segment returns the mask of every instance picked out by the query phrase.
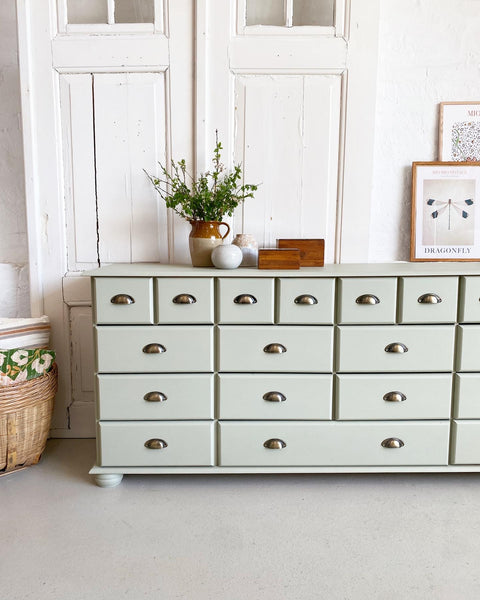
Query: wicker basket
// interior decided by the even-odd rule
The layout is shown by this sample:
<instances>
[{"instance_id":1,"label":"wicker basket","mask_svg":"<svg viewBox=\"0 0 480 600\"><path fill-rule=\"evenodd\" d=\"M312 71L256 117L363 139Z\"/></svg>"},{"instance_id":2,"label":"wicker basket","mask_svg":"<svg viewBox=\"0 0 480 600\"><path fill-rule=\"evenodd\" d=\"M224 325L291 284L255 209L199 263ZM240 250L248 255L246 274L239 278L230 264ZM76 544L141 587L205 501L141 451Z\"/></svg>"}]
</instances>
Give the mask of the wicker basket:
<instances>
[{"instance_id":1,"label":"wicker basket","mask_svg":"<svg viewBox=\"0 0 480 600\"><path fill-rule=\"evenodd\" d=\"M57 388L57 366L55 363L51 370L46 374L33 379L8 386L0 386L0 475L20 469L24 467L38 463L47 441L51 420L55 395Z\"/></svg>"}]
</instances>

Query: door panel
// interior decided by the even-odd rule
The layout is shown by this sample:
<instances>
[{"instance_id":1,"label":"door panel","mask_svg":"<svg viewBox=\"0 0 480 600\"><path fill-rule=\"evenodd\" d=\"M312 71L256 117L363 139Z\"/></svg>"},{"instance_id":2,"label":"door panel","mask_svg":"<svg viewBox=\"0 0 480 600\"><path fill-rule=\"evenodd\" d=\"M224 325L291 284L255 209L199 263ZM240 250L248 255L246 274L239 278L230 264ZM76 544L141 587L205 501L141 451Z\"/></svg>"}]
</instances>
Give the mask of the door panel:
<instances>
[{"instance_id":1,"label":"door panel","mask_svg":"<svg viewBox=\"0 0 480 600\"><path fill-rule=\"evenodd\" d=\"M246 231L253 233L262 248L274 245L278 237L318 237L334 239L338 165L340 114L341 76L332 75L238 75L235 80L235 133L235 152L239 162L243 163L245 181L261 184L254 198L244 204L241 218ZM333 262L334 244L327 244L326 262Z\"/></svg>"},{"instance_id":2,"label":"door panel","mask_svg":"<svg viewBox=\"0 0 480 600\"><path fill-rule=\"evenodd\" d=\"M166 236L160 234L166 229L166 209L164 203L158 202L157 196L143 170L155 173L158 161L165 165L166 145L165 78L163 73L125 73L121 74L94 74L94 85L96 170L100 250L100 261L111 262L168 261L168 244Z\"/></svg>"},{"instance_id":3,"label":"door panel","mask_svg":"<svg viewBox=\"0 0 480 600\"><path fill-rule=\"evenodd\" d=\"M97 264L96 188L95 173L94 121L92 87L92 74L60 74L60 98L62 122L65 181L65 195L67 219L68 270L75 270Z\"/></svg>"},{"instance_id":4,"label":"door panel","mask_svg":"<svg viewBox=\"0 0 480 600\"><path fill-rule=\"evenodd\" d=\"M158 202L158 198L143 170L156 173L159 161L165 165L166 147L166 129L165 73L81 74L60 75L61 91L62 125L65 142L64 146L69 270L89 268L96 265L97 261L114 262L159 261L168 262L168 237L160 234L168 226L165 204Z\"/></svg>"}]
</instances>

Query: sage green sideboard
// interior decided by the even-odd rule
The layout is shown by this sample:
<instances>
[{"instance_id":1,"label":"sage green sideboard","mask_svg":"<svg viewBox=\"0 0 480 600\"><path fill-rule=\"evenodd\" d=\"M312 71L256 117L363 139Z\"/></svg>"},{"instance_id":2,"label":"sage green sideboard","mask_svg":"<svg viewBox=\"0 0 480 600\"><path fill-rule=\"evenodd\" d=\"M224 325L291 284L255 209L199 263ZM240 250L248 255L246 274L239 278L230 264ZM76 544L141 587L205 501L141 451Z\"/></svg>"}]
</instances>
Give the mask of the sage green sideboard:
<instances>
[{"instance_id":1,"label":"sage green sideboard","mask_svg":"<svg viewBox=\"0 0 480 600\"><path fill-rule=\"evenodd\" d=\"M96 366L97 462L91 471L97 484L105 488L119 484L124 474L398 472L439 472L480 471L480 267L473 263L333 265L288 272L251 269L223 270L152 264L109 265L86 274L92 277Z\"/></svg>"}]
</instances>

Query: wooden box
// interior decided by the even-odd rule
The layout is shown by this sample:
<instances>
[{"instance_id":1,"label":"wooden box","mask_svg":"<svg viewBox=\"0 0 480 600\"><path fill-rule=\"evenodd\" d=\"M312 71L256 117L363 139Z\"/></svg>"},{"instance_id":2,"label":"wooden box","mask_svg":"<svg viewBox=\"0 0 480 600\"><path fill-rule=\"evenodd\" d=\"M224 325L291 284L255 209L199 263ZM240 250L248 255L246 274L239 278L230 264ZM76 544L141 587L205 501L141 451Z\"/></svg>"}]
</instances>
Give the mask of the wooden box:
<instances>
[{"instance_id":1,"label":"wooden box","mask_svg":"<svg viewBox=\"0 0 480 600\"><path fill-rule=\"evenodd\" d=\"M296 248L284 248L280 249L259 249L258 258L258 269L300 269L300 250Z\"/></svg>"},{"instance_id":2,"label":"wooden box","mask_svg":"<svg viewBox=\"0 0 480 600\"><path fill-rule=\"evenodd\" d=\"M325 239L277 239L277 248L281 249L286 248L298 248L300 252L300 266L310 267L315 266L324 266L324 253Z\"/></svg>"}]
</instances>

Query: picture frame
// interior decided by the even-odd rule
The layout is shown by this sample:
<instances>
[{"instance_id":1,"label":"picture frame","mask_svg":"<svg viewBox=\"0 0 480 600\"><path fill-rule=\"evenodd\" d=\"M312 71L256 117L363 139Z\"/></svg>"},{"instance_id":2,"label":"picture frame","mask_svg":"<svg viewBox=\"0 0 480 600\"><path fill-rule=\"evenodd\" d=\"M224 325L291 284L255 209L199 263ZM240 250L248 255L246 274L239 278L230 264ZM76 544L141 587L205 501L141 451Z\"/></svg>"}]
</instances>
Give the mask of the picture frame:
<instances>
[{"instance_id":1,"label":"picture frame","mask_svg":"<svg viewBox=\"0 0 480 600\"><path fill-rule=\"evenodd\" d=\"M439 130L439 160L444 161L467 162L476 162L480 161L480 102L473 101L471 102L440 102Z\"/></svg>"},{"instance_id":2,"label":"picture frame","mask_svg":"<svg viewBox=\"0 0 480 600\"><path fill-rule=\"evenodd\" d=\"M412 167L412 207L410 261L480 261L480 162L461 163L454 161L436 162L413 162Z\"/></svg>"}]
</instances>

